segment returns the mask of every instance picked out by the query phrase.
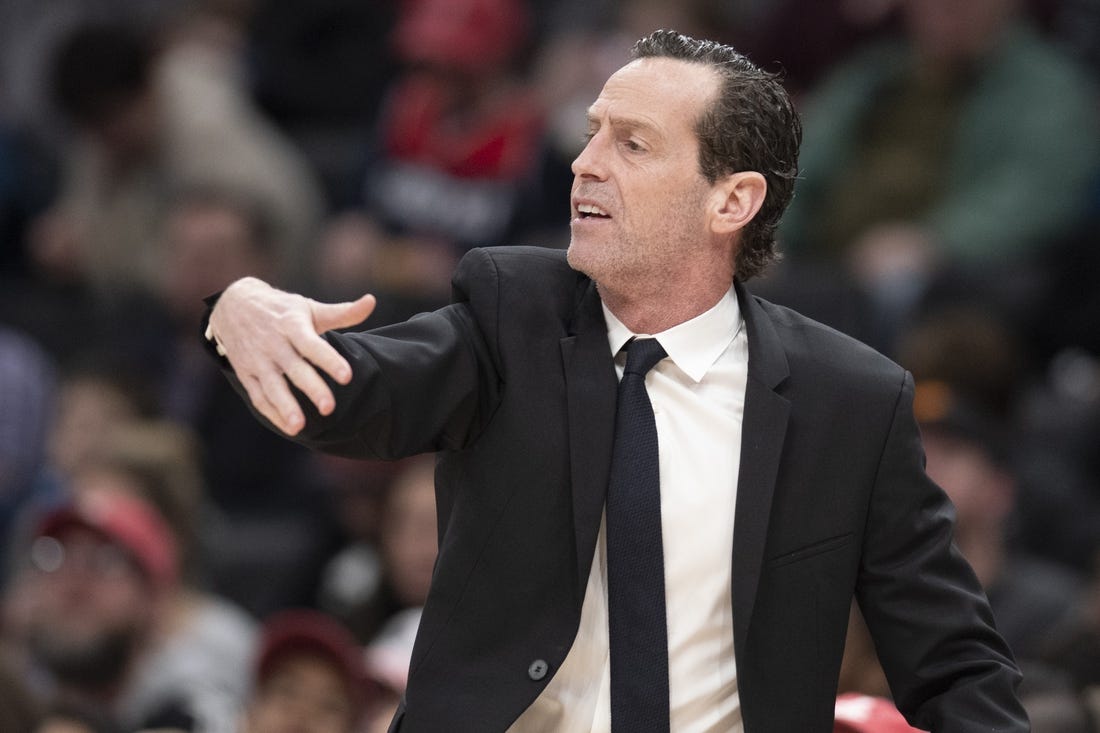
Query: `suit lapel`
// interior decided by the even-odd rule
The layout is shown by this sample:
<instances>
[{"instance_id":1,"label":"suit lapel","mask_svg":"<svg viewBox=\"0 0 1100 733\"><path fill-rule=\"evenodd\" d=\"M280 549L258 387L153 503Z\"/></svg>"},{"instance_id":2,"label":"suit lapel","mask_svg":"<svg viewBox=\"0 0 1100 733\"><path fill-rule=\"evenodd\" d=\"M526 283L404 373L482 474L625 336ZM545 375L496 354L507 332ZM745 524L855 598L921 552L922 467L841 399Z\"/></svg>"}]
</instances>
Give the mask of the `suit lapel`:
<instances>
[{"instance_id":1,"label":"suit lapel","mask_svg":"<svg viewBox=\"0 0 1100 733\"><path fill-rule=\"evenodd\" d=\"M783 347L770 319L753 297L738 282L737 292L747 331L749 360L734 529L732 598L734 626L735 650L739 652L744 648L760 576L775 484L788 422L790 402L774 390L789 376L789 368Z\"/></svg>"},{"instance_id":2,"label":"suit lapel","mask_svg":"<svg viewBox=\"0 0 1100 733\"><path fill-rule=\"evenodd\" d=\"M617 377L609 351L606 326L599 297L594 284L586 278L570 330L571 335L560 340L566 388L577 577L576 596L579 605L583 597L589 574L606 495L612 454L617 387Z\"/></svg>"}]
</instances>

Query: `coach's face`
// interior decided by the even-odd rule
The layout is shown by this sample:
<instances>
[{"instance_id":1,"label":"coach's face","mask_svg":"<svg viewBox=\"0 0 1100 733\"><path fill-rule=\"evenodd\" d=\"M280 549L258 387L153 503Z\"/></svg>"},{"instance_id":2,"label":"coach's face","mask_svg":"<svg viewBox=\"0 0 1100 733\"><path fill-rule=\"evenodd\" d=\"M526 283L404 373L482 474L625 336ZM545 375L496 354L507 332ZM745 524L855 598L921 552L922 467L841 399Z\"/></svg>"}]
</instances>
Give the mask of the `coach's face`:
<instances>
[{"instance_id":1,"label":"coach's face","mask_svg":"<svg viewBox=\"0 0 1100 733\"><path fill-rule=\"evenodd\" d=\"M713 189L701 173L695 123L719 90L717 73L705 65L665 58L647 58L633 61L612 75L588 113L588 142L573 164L574 179L571 201L571 240L568 255L569 263L603 286L623 292L642 292L654 278L664 278L676 268L689 267L703 259L692 256L712 244L705 214L708 197Z\"/></svg>"}]
</instances>

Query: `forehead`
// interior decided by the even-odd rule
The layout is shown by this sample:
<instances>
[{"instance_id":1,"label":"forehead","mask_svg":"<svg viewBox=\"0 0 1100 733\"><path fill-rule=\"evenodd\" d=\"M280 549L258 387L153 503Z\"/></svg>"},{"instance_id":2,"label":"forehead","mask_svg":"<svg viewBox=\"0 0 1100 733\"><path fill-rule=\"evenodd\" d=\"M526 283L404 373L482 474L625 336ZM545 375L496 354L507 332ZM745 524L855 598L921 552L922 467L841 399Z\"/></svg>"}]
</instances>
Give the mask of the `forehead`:
<instances>
[{"instance_id":1,"label":"forehead","mask_svg":"<svg viewBox=\"0 0 1100 733\"><path fill-rule=\"evenodd\" d=\"M66 546L75 545L106 545L119 546L111 538L99 531L89 527L78 524L67 524L60 527L50 535L61 544Z\"/></svg>"},{"instance_id":2,"label":"forehead","mask_svg":"<svg viewBox=\"0 0 1100 733\"><path fill-rule=\"evenodd\" d=\"M640 122L662 127L686 126L690 131L702 112L718 92L719 76L714 69L704 64L668 58L643 58L631 62L614 73L605 84L598 98L589 109L589 116L599 119L606 115L615 118L636 118Z\"/></svg>"},{"instance_id":3,"label":"forehead","mask_svg":"<svg viewBox=\"0 0 1100 733\"><path fill-rule=\"evenodd\" d=\"M316 686L325 686L341 694L345 692L343 676L336 662L325 653L305 646L284 651L272 664L272 668L264 682L292 680L299 681L309 680Z\"/></svg>"}]
</instances>

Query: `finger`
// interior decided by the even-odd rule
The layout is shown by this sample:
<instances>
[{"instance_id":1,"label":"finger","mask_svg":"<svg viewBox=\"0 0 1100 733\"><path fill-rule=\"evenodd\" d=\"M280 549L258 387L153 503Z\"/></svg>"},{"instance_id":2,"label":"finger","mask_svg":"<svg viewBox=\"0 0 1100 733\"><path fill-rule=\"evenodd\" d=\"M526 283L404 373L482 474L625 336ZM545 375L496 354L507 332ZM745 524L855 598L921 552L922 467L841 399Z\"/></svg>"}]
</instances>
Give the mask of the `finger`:
<instances>
[{"instance_id":1,"label":"finger","mask_svg":"<svg viewBox=\"0 0 1100 733\"><path fill-rule=\"evenodd\" d=\"M267 398L258 379L250 376L239 379L244 387L254 408L265 418L279 429L286 433L287 429L283 422L283 418Z\"/></svg>"},{"instance_id":2,"label":"finger","mask_svg":"<svg viewBox=\"0 0 1100 733\"><path fill-rule=\"evenodd\" d=\"M309 400L315 405L320 414L327 415L331 413L335 406L335 399L331 390L312 365L297 355L295 361L284 369L287 379L306 395Z\"/></svg>"},{"instance_id":3,"label":"finger","mask_svg":"<svg viewBox=\"0 0 1100 733\"><path fill-rule=\"evenodd\" d=\"M376 300L373 295L367 294L352 302L333 304L326 304L310 301L310 306L315 327L318 333L336 329L346 328L360 324L370 316L376 305Z\"/></svg>"},{"instance_id":4,"label":"finger","mask_svg":"<svg viewBox=\"0 0 1100 733\"><path fill-rule=\"evenodd\" d=\"M279 419L271 421L280 429L289 436L295 435L304 427L305 418L299 405L291 392L287 381L281 373L271 372L257 377L264 395Z\"/></svg>"},{"instance_id":5,"label":"finger","mask_svg":"<svg viewBox=\"0 0 1100 733\"><path fill-rule=\"evenodd\" d=\"M347 361L327 340L315 334L309 334L293 342L296 350L295 358L303 358L332 377L338 384L346 384L350 381L352 374L352 369ZM302 384L295 381L296 386L302 389Z\"/></svg>"}]
</instances>

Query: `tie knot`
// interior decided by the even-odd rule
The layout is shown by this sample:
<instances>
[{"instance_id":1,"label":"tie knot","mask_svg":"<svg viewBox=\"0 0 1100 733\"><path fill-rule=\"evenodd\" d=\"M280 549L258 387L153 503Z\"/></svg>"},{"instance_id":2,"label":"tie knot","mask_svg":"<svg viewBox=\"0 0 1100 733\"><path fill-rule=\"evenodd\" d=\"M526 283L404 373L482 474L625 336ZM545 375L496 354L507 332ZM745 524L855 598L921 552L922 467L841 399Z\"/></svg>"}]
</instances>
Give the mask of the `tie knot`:
<instances>
[{"instance_id":1,"label":"tie knot","mask_svg":"<svg viewBox=\"0 0 1100 733\"><path fill-rule=\"evenodd\" d=\"M624 374L637 374L644 377L652 367L668 354L656 339L652 338L639 339L635 338L626 344L627 358Z\"/></svg>"}]
</instances>

